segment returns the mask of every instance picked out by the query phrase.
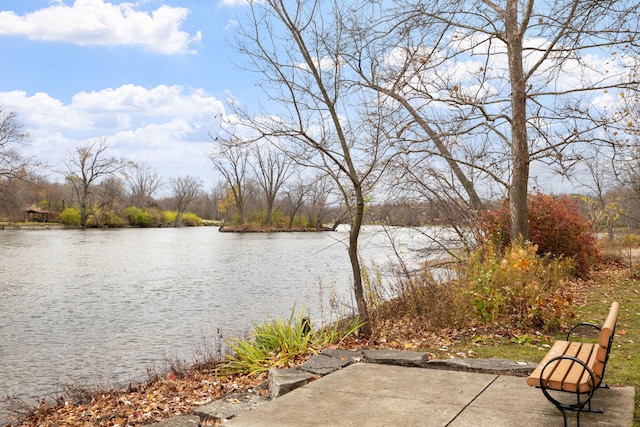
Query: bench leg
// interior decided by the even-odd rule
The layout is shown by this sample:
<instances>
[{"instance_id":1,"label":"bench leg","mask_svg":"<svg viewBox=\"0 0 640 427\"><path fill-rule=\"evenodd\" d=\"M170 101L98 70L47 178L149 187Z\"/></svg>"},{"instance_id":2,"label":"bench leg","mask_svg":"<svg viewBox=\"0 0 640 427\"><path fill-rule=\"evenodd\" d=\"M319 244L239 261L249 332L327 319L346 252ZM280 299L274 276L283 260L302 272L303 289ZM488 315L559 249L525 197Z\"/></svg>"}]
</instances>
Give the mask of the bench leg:
<instances>
[{"instance_id":1,"label":"bench leg","mask_svg":"<svg viewBox=\"0 0 640 427\"><path fill-rule=\"evenodd\" d=\"M554 404L558 410L562 413L564 423L564 427L568 427L567 410L564 406L560 405L554 403ZM577 414L576 419L577 423L577 427L580 427L580 414L581 410L577 409Z\"/></svg>"},{"instance_id":2,"label":"bench leg","mask_svg":"<svg viewBox=\"0 0 640 427\"><path fill-rule=\"evenodd\" d=\"M576 411L577 413L577 426L579 427L580 423L580 413L584 411L589 412L597 412L602 413L602 410L591 410L591 400L596 388L592 388L586 393L586 399L581 400L581 393L575 391L576 399L576 403L565 403L555 398L551 395L550 391L559 391L557 390L549 389L545 380L544 372L553 362L565 359L572 360L582 365L591 378L591 384L595 384L595 378L591 370L585 365L583 361L571 356L563 356L565 355L552 358L542 369L540 375L540 387L545 397L559 409L563 415L564 422L564 426L567 427L567 410ZM560 392L567 393L565 391Z\"/></svg>"},{"instance_id":3,"label":"bench leg","mask_svg":"<svg viewBox=\"0 0 640 427\"><path fill-rule=\"evenodd\" d=\"M580 425L580 414L584 412L597 413L604 414L604 410L599 408L597 409L592 409L590 401L593 393L589 393L589 398L581 403L580 394L576 393L577 400L577 404L566 404L559 401L550 396L547 390L543 388L543 392L549 401L554 404L558 410L562 413L565 427L568 425L567 412L568 411L576 412L576 417L577 427L581 426Z\"/></svg>"},{"instance_id":4,"label":"bench leg","mask_svg":"<svg viewBox=\"0 0 640 427\"><path fill-rule=\"evenodd\" d=\"M564 423L564 427L567 427L567 415L566 410L562 407L556 405L556 406L561 412L563 416ZM578 427L579 427L579 419L578 417L577 426Z\"/></svg>"}]
</instances>

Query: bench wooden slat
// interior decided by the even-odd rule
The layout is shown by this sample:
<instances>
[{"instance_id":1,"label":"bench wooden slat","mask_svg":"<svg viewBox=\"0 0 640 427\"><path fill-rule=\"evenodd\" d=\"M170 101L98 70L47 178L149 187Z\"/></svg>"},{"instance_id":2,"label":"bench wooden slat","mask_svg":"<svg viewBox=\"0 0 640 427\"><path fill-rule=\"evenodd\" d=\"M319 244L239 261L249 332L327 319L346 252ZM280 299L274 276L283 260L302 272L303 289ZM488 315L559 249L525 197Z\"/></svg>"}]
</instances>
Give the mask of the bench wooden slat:
<instances>
[{"instance_id":1,"label":"bench wooden slat","mask_svg":"<svg viewBox=\"0 0 640 427\"><path fill-rule=\"evenodd\" d=\"M565 380L571 368L575 363L570 360L561 360L556 366L553 373L549 378L547 384L548 388L556 390L564 390ZM571 342L563 355L576 357L580 351L581 343L577 342Z\"/></svg>"},{"instance_id":2,"label":"bench wooden slat","mask_svg":"<svg viewBox=\"0 0 640 427\"><path fill-rule=\"evenodd\" d=\"M583 393L587 393L592 389L599 386L602 378L602 373L600 376L594 375L596 383L594 385L591 380L591 377L588 372L584 371L581 379L578 385L578 392ZM597 363L598 354L603 349L599 345L595 345L591 355L588 360L587 364L592 371L597 367Z\"/></svg>"},{"instance_id":3,"label":"bench wooden slat","mask_svg":"<svg viewBox=\"0 0 640 427\"><path fill-rule=\"evenodd\" d=\"M586 371L583 366L578 363L572 362L571 368L566 377L562 387L564 391L574 392L587 386L587 391L590 387L591 380L589 375ZM597 345L585 343L581 345L579 352L576 356L579 360L584 361L591 370L596 361Z\"/></svg>"},{"instance_id":4,"label":"bench wooden slat","mask_svg":"<svg viewBox=\"0 0 640 427\"><path fill-rule=\"evenodd\" d=\"M551 348L547 354L528 378L526 383L530 386L540 387L540 375L543 368L548 361L555 357L563 355L571 342L565 341L556 341ZM553 366L548 367L545 371L545 377L548 378L552 374L556 367L558 362L554 362Z\"/></svg>"},{"instance_id":5,"label":"bench wooden slat","mask_svg":"<svg viewBox=\"0 0 640 427\"><path fill-rule=\"evenodd\" d=\"M596 360L593 367L593 371L594 375L600 378L603 376L604 368L605 361L607 356L607 348L602 346L598 345L596 356Z\"/></svg>"},{"instance_id":6,"label":"bench wooden slat","mask_svg":"<svg viewBox=\"0 0 640 427\"><path fill-rule=\"evenodd\" d=\"M617 302L613 302L608 315L602 327L599 337L596 361L592 368L593 372L596 377L596 387L600 385L604 372L610 345L612 340L619 312L620 304Z\"/></svg>"}]
</instances>

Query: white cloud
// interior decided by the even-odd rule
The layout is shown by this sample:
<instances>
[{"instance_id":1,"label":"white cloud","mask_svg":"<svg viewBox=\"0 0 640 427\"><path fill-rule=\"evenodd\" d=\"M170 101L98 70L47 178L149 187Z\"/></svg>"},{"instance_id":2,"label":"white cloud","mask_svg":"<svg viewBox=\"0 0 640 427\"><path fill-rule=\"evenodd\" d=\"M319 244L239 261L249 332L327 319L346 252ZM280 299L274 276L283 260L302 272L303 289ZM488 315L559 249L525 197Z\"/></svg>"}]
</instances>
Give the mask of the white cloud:
<instances>
[{"instance_id":1,"label":"white cloud","mask_svg":"<svg viewBox=\"0 0 640 427\"><path fill-rule=\"evenodd\" d=\"M38 129L52 127L59 129L80 129L89 128L92 124L91 118L81 111L75 111L56 99L45 93L40 92L28 97L25 91L12 91L10 92L0 92L0 103L6 110L18 112L20 122L24 123L27 129Z\"/></svg>"},{"instance_id":2,"label":"white cloud","mask_svg":"<svg viewBox=\"0 0 640 427\"><path fill-rule=\"evenodd\" d=\"M136 9L136 5L132 3L113 4L102 0L76 0L71 7L58 1L51 6L20 16L12 11L0 11L0 34L25 36L33 40L71 43L81 45L100 45L105 46L116 45L141 46L150 51L162 54L170 54L191 53L190 44L201 42L201 32L191 35L179 29L189 13L187 8L163 5L149 13Z\"/></svg>"},{"instance_id":3,"label":"white cloud","mask_svg":"<svg viewBox=\"0 0 640 427\"><path fill-rule=\"evenodd\" d=\"M225 26L224 28L226 31L231 30L239 26L239 22L236 20L229 20Z\"/></svg>"},{"instance_id":4,"label":"white cloud","mask_svg":"<svg viewBox=\"0 0 640 427\"><path fill-rule=\"evenodd\" d=\"M220 0L220 6L234 7L237 6L244 6L250 4L252 1L256 3L260 3L260 1L254 0Z\"/></svg>"},{"instance_id":5,"label":"white cloud","mask_svg":"<svg viewBox=\"0 0 640 427\"><path fill-rule=\"evenodd\" d=\"M30 154L58 169L71 151L88 140L104 137L118 155L133 161L148 164L155 168L161 176L167 177L188 173L206 179L212 177L213 173L207 154L211 147L209 132L215 133L225 112L223 103L202 90L185 91L182 87L161 85L150 89L130 84L98 91L77 93L67 105L45 93L28 94L23 91L0 92L0 104L8 111L16 112L18 120L31 135L32 142L28 148Z\"/></svg>"}]
</instances>

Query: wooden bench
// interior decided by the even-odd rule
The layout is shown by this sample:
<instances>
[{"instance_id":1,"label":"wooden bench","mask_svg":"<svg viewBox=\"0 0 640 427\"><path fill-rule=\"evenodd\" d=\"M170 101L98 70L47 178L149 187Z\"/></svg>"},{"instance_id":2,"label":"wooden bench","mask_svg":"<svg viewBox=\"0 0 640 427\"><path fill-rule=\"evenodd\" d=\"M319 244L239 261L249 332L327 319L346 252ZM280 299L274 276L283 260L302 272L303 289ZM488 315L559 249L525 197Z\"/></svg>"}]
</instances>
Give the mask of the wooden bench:
<instances>
[{"instance_id":1,"label":"wooden bench","mask_svg":"<svg viewBox=\"0 0 640 427\"><path fill-rule=\"evenodd\" d=\"M581 323L575 326L569 331L566 341L556 341L545 357L527 379L527 385L541 388L545 397L559 409L563 415L565 427L567 426L567 410L577 411L577 426L580 422L580 413L584 411L591 412L604 413L601 409L592 410L590 401L597 388L609 388L603 381L604 373L609 356L615 331L619 308L619 303L613 302L604 324L600 326L589 323ZM580 327L594 328L599 331L598 341L594 343L587 343L571 341L571 335ZM552 391L568 392L576 395L576 403L567 403L562 401L552 395Z\"/></svg>"}]
</instances>

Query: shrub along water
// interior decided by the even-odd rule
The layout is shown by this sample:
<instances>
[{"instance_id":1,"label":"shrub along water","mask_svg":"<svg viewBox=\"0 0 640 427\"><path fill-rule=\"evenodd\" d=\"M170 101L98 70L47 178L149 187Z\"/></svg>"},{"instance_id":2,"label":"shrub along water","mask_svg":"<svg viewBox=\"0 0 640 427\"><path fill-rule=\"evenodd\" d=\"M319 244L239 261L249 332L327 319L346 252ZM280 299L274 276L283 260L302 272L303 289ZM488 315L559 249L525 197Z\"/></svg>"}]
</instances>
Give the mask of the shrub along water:
<instances>
[{"instance_id":1,"label":"shrub along water","mask_svg":"<svg viewBox=\"0 0 640 427\"><path fill-rule=\"evenodd\" d=\"M124 212L128 221L130 225L144 228L152 225L153 217L149 212L144 210L137 207L132 206L127 208L126 208Z\"/></svg>"},{"instance_id":2,"label":"shrub along water","mask_svg":"<svg viewBox=\"0 0 640 427\"><path fill-rule=\"evenodd\" d=\"M380 280L368 280L367 285L376 289L367 291L370 306L375 308L372 315L374 329L384 334L385 323L404 317L414 323L419 323L421 329L437 332L442 328L466 329L476 325L487 325L533 329L549 332L554 332L572 316L572 293L567 284L575 277L575 263L573 258L555 257L550 254L540 255L536 244L513 241L503 252L495 243L490 242L470 253L468 259L453 266L456 278L445 282L438 282L427 272L407 278L406 276L399 278L390 297L379 289L382 285Z\"/></svg>"},{"instance_id":3,"label":"shrub along water","mask_svg":"<svg viewBox=\"0 0 640 427\"><path fill-rule=\"evenodd\" d=\"M75 226L79 226L81 223L80 211L79 208L74 206L75 207L69 207L64 209L60 215L60 222L66 225Z\"/></svg>"},{"instance_id":4,"label":"shrub along water","mask_svg":"<svg viewBox=\"0 0 640 427\"><path fill-rule=\"evenodd\" d=\"M203 224L202 219L195 214L193 213L187 212L182 214L181 218L181 222L183 225L190 226L202 226Z\"/></svg>"}]
</instances>

